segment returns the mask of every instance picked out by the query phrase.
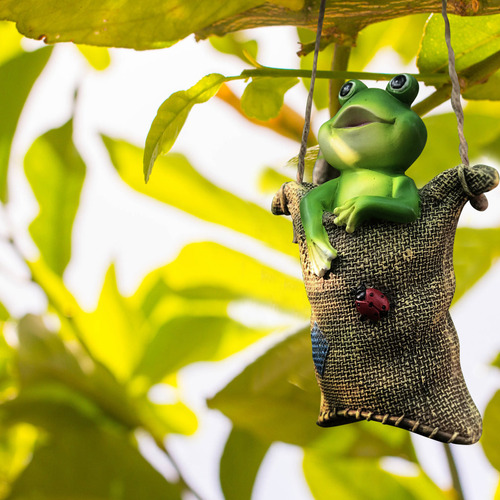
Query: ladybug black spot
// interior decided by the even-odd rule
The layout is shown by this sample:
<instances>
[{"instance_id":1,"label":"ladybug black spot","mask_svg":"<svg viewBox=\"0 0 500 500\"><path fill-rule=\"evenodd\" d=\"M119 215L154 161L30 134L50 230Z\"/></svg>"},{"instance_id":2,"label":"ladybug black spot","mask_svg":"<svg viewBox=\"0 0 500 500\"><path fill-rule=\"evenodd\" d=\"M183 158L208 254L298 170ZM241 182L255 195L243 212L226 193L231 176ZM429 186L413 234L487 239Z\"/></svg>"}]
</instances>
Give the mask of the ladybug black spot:
<instances>
[{"instance_id":1,"label":"ladybug black spot","mask_svg":"<svg viewBox=\"0 0 500 500\"><path fill-rule=\"evenodd\" d=\"M373 302L370 302L369 305L369 307L373 307Z\"/></svg>"},{"instance_id":2,"label":"ladybug black spot","mask_svg":"<svg viewBox=\"0 0 500 500\"><path fill-rule=\"evenodd\" d=\"M385 310L386 308L386 306L384 305L382 305L382 309Z\"/></svg>"},{"instance_id":3,"label":"ladybug black spot","mask_svg":"<svg viewBox=\"0 0 500 500\"><path fill-rule=\"evenodd\" d=\"M375 295L372 293L369 294L371 298L372 297Z\"/></svg>"}]
</instances>

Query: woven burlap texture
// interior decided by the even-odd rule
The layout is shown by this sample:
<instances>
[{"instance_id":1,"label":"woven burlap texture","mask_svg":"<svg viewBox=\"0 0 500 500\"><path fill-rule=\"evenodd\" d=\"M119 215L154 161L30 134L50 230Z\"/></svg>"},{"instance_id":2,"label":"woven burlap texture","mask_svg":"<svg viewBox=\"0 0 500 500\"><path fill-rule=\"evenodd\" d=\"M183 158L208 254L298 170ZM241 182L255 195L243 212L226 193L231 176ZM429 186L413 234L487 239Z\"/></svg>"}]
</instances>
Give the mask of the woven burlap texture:
<instances>
[{"instance_id":1,"label":"woven burlap texture","mask_svg":"<svg viewBox=\"0 0 500 500\"><path fill-rule=\"evenodd\" d=\"M400 427L440 441L470 445L479 439L482 429L481 417L467 389L460 366L459 340L449 312L455 288L453 264L453 243L459 216L468 199L459 175L460 166L441 173L420 190L421 216L417 221L407 224L373 221L364 224L351 234L334 224L334 215L323 213L323 221L332 245L339 253L325 277L317 277L311 270L299 208L301 198L315 186L308 184L286 183L274 197L272 209L276 215L291 215L300 252L304 281L311 308L311 328L316 323L329 344L322 377L315 372L322 395L318 425L327 427L363 420L371 420ZM378 289L389 298L391 306L389 314L376 323L362 320L355 306L356 290L361 283ZM498 182L497 170L487 166L478 165L464 169L468 191L476 195L491 190Z\"/></svg>"}]
</instances>

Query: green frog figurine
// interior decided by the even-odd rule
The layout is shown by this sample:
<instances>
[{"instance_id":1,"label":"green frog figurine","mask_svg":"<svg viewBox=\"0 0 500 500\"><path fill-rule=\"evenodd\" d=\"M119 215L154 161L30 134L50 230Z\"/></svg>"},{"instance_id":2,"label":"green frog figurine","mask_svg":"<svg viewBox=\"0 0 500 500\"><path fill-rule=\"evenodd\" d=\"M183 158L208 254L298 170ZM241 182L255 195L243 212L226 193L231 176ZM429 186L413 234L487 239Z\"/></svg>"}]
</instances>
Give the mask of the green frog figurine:
<instances>
[{"instance_id":1,"label":"green frog figurine","mask_svg":"<svg viewBox=\"0 0 500 500\"><path fill-rule=\"evenodd\" d=\"M359 80L351 80L344 84L339 93L341 108L335 116L320 127L318 138L321 153L326 161L340 172L340 176L312 189L300 202L300 213L312 266L315 275L322 276L330 269L331 262L338 254L329 241L328 235L323 225L323 212L331 212L336 216L334 224L346 227L346 231L351 233L366 220L377 219L400 223L414 222L420 215L420 200L416 184L404 174L422 152L428 136L423 120L410 108L420 89L417 81L412 75L402 74L391 79L385 90L368 87Z\"/></svg>"}]
</instances>

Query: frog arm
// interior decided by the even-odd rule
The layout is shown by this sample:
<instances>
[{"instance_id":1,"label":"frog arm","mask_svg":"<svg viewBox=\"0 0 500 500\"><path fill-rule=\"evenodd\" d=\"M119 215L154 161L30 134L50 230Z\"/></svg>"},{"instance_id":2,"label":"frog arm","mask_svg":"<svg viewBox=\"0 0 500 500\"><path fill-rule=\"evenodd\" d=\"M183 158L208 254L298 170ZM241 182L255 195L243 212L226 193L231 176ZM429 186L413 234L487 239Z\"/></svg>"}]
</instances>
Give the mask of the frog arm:
<instances>
[{"instance_id":1,"label":"frog arm","mask_svg":"<svg viewBox=\"0 0 500 500\"><path fill-rule=\"evenodd\" d=\"M420 200L418 191L412 179L406 176L403 175L393 178L392 197L366 195L352 198L341 206L334 209L334 215L338 215L334 223L341 226L345 224L347 232L352 232L363 222L368 219L376 219L400 223L407 223L415 221L420 215Z\"/></svg>"},{"instance_id":2,"label":"frog arm","mask_svg":"<svg viewBox=\"0 0 500 500\"><path fill-rule=\"evenodd\" d=\"M337 255L337 251L331 246L327 232L323 225L323 213L326 211L333 212L335 195L338 185L338 179L333 179L313 189L303 197L300 203L300 211L301 219L305 234L307 247L313 271L317 275L321 277L330 269L331 262Z\"/></svg>"}]
</instances>

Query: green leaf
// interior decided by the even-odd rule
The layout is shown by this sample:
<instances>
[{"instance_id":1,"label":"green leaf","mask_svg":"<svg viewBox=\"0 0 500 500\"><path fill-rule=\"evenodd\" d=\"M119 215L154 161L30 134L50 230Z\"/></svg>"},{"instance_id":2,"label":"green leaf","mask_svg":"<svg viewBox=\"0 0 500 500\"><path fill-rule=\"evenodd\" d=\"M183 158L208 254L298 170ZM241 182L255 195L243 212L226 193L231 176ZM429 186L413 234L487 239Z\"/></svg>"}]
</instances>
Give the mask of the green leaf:
<instances>
[{"instance_id":1,"label":"green leaf","mask_svg":"<svg viewBox=\"0 0 500 500\"><path fill-rule=\"evenodd\" d=\"M16 22L18 30L26 36L36 39L43 39L48 43L66 42L70 41L81 44L142 49L152 49L170 46L194 32L227 17L235 15L263 3L263 0L228 0L222 4L208 0L201 0L195 3L178 0L152 0L139 4L132 0L120 1L112 0L104 6L99 0L87 1L86 8L75 13L75 4L69 0L40 2L39 0L26 0L21 3L16 0L4 0L0 7L0 18Z\"/></svg>"},{"instance_id":2,"label":"green leaf","mask_svg":"<svg viewBox=\"0 0 500 500\"><path fill-rule=\"evenodd\" d=\"M212 46L217 50L222 53L235 56L247 63L249 62L246 53L253 59L257 59L258 49L258 42L255 40L247 40L242 34L237 32L238 33L230 33L222 37L213 36L208 39Z\"/></svg>"},{"instance_id":3,"label":"green leaf","mask_svg":"<svg viewBox=\"0 0 500 500\"><path fill-rule=\"evenodd\" d=\"M33 143L26 155L24 165L26 175L40 207L40 213L30 225L30 232L44 259L51 269L58 274L62 275L71 257L71 240L72 228L78 207L80 195L85 176L85 166L72 141L73 124L71 120L60 128L51 130L40 137Z\"/></svg>"},{"instance_id":4,"label":"green leaf","mask_svg":"<svg viewBox=\"0 0 500 500\"><path fill-rule=\"evenodd\" d=\"M86 45L77 45L78 49L85 58L90 65L95 69L99 71L105 70L110 65L111 59L109 51L105 48Z\"/></svg>"},{"instance_id":5,"label":"green leaf","mask_svg":"<svg viewBox=\"0 0 500 500\"><path fill-rule=\"evenodd\" d=\"M311 450L306 450L303 463L305 476L309 486L316 500L330 500L333 494L353 500L364 500L368 498L372 500L385 500L389 498L411 500L448 500L448 495L434 484L419 467L413 465L415 472L415 476L398 476L382 469L378 459L364 459L338 460L332 461L328 453Z\"/></svg>"},{"instance_id":6,"label":"green leaf","mask_svg":"<svg viewBox=\"0 0 500 500\"><path fill-rule=\"evenodd\" d=\"M500 256L500 228L475 229L473 228L460 228L457 230L454 248L454 266L457 284L454 299L454 303L461 298L481 277L487 273L493 264Z\"/></svg>"},{"instance_id":7,"label":"green leaf","mask_svg":"<svg viewBox=\"0 0 500 500\"><path fill-rule=\"evenodd\" d=\"M455 54L456 69L458 73L469 67L482 61L500 50L500 14L482 17L473 17L449 16L451 32L451 41ZM426 25L417 61L418 70L423 73L448 72L448 54L444 36L444 22L442 16L434 13L429 19ZM498 74L486 83L482 84L477 88L473 88L465 94L467 98L490 99L500 99L500 92L498 88Z\"/></svg>"},{"instance_id":8,"label":"green leaf","mask_svg":"<svg viewBox=\"0 0 500 500\"><path fill-rule=\"evenodd\" d=\"M476 17L465 17L450 15L451 42L455 53L456 68L458 72L488 57L500 49L500 15L496 15ZM444 22L441 14L433 14L429 18L425 28L417 61L420 72L448 72L448 53L444 36Z\"/></svg>"},{"instance_id":9,"label":"green leaf","mask_svg":"<svg viewBox=\"0 0 500 500\"><path fill-rule=\"evenodd\" d=\"M0 201L5 203L8 197L7 190L7 175L11 144L19 117L32 86L40 74L48 60L51 53L51 48L45 48L33 52L23 53L11 59L0 67L0 108L2 112L0 123Z\"/></svg>"},{"instance_id":10,"label":"green leaf","mask_svg":"<svg viewBox=\"0 0 500 500\"><path fill-rule=\"evenodd\" d=\"M484 412L483 425L483 434L480 441L486 456L493 467L500 471L500 391L497 391L488 404Z\"/></svg>"},{"instance_id":11,"label":"green leaf","mask_svg":"<svg viewBox=\"0 0 500 500\"><path fill-rule=\"evenodd\" d=\"M253 435L234 427L225 445L220 465L220 477L222 489L225 500L250 500L252 495L253 486L260 466L269 448L269 444L265 444L256 439Z\"/></svg>"},{"instance_id":12,"label":"green leaf","mask_svg":"<svg viewBox=\"0 0 500 500\"><path fill-rule=\"evenodd\" d=\"M211 74L206 76L195 85L186 91L180 91L173 94L161 105L152 124L146 140L143 162L143 169L145 181L148 181L154 164L158 156L162 154L166 154L172 147L185 122L190 111L195 104L204 103L213 97L217 92L220 87L226 80L225 76L218 74Z\"/></svg>"},{"instance_id":13,"label":"green leaf","mask_svg":"<svg viewBox=\"0 0 500 500\"><path fill-rule=\"evenodd\" d=\"M92 499L112 499L135 500L139 498L158 498L181 499L181 492L179 486L169 483L144 459L136 448L132 446L126 434L116 429L97 426L94 422L67 405L50 402L19 399L2 405L0 414L4 423L26 422L41 428L48 434L48 439L35 450L31 461L12 486L8 499L17 500L29 498L52 500L57 498L69 500Z\"/></svg>"},{"instance_id":14,"label":"green leaf","mask_svg":"<svg viewBox=\"0 0 500 500\"><path fill-rule=\"evenodd\" d=\"M284 218L274 216L268 211L229 192L218 187L203 177L192 167L184 156L179 154L171 154L158 160L156 179L146 187L136 167L142 154L140 149L125 142L104 137L103 139L115 167L124 181L138 191L207 221L222 225L257 239L280 251L293 256L297 256L297 248L290 243L292 231L290 222Z\"/></svg>"},{"instance_id":15,"label":"green leaf","mask_svg":"<svg viewBox=\"0 0 500 500\"><path fill-rule=\"evenodd\" d=\"M159 382L168 375L176 372L183 367L189 364L200 361L216 361L224 358L238 351L266 335L270 331L251 329L227 317L208 316L192 317L186 316L172 319L160 327L154 339L149 343L139 366L136 371L136 375L145 375L151 383Z\"/></svg>"},{"instance_id":16,"label":"green leaf","mask_svg":"<svg viewBox=\"0 0 500 500\"><path fill-rule=\"evenodd\" d=\"M241 99L241 106L245 114L251 118L255 118L262 121L266 121L276 117L279 113L283 105L285 93L299 82L298 78L254 78L246 87Z\"/></svg>"}]
</instances>

